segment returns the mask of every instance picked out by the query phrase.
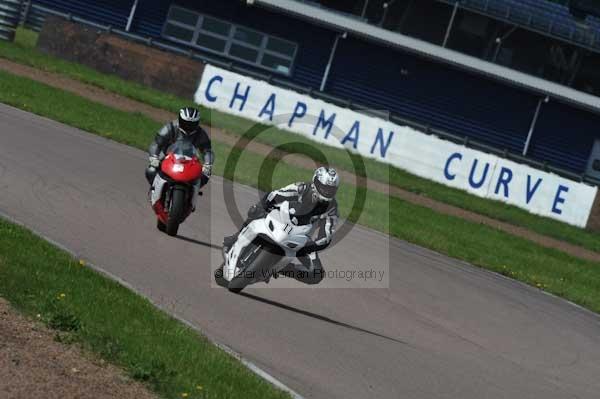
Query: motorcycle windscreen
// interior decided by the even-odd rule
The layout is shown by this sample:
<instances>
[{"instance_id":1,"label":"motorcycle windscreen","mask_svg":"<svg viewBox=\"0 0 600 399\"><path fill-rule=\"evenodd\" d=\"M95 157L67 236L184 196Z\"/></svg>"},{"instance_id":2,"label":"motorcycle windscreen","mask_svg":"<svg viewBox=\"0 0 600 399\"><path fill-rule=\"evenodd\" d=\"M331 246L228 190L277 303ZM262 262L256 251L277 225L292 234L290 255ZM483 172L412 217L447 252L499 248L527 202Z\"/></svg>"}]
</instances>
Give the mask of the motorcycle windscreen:
<instances>
[{"instance_id":1,"label":"motorcycle windscreen","mask_svg":"<svg viewBox=\"0 0 600 399\"><path fill-rule=\"evenodd\" d=\"M200 159L198 151L191 141L187 139L180 139L167 148L166 154L173 154L177 160L185 160L190 161L194 159Z\"/></svg>"},{"instance_id":2,"label":"motorcycle windscreen","mask_svg":"<svg viewBox=\"0 0 600 399\"><path fill-rule=\"evenodd\" d=\"M199 159L199 153L195 146L188 140L184 139L180 139L167 148L167 155L161 164L161 171L170 178L175 181L184 182L193 182L200 178L202 171L202 165Z\"/></svg>"}]
</instances>

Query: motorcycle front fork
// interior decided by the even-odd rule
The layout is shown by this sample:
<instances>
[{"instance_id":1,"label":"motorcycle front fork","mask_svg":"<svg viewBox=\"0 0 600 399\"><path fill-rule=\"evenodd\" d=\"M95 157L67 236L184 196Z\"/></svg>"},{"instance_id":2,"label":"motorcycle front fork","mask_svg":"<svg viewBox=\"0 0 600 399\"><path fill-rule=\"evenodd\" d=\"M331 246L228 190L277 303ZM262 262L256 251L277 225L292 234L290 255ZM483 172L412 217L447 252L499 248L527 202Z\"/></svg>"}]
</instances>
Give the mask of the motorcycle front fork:
<instances>
[{"instance_id":1,"label":"motorcycle front fork","mask_svg":"<svg viewBox=\"0 0 600 399\"><path fill-rule=\"evenodd\" d=\"M197 197L202 195L202 192L200 192L201 184L200 182L192 186L192 190L190 202L191 206L192 212L195 211L196 205Z\"/></svg>"}]
</instances>

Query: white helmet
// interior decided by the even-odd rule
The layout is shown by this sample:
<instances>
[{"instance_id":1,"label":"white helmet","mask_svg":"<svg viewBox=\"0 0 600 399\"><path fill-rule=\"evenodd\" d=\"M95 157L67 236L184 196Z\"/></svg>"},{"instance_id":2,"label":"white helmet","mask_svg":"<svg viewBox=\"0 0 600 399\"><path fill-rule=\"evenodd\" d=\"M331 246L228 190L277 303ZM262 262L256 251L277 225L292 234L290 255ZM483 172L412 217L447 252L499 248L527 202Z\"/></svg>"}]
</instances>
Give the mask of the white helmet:
<instances>
[{"instance_id":1,"label":"white helmet","mask_svg":"<svg viewBox=\"0 0 600 399\"><path fill-rule=\"evenodd\" d=\"M195 133L199 127L200 115L199 111L195 108L191 107L185 107L180 110L178 119L179 123L179 130L185 135L189 135Z\"/></svg>"},{"instance_id":2,"label":"white helmet","mask_svg":"<svg viewBox=\"0 0 600 399\"><path fill-rule=\"evenodd\" d=\"M330 201L334 199L340 184L340 179L336 169L324 167L319 167L315 172L313 176L312 183L313 194L317 196L320 201Z\"/></svg>"}]
</instances>

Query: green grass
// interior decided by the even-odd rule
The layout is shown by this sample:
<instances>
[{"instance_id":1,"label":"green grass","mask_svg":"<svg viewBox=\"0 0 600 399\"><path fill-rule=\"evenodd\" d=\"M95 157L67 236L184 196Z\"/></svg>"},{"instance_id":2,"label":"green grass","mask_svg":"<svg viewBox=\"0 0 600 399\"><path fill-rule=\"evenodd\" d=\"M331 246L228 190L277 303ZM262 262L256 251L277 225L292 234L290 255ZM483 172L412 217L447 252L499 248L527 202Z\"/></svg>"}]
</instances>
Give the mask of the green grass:
<instances>
[{"instance_id":1,"label":"green grass","mask_svg":"<svg viewBox=\"0 0 600 399\"><path fill-rule=\"evenodd\" d=\"M104 359L121 367L133 378L144 383L162 396L168 398L181 398L183 393L187 393L189 398L285 398L290 397L252 373L242 364L213 345L204 337L156 308L148 301L109 279L82 265L65 252L59 250L27 230L0 219L0 294L19 310L32 317L39 315L40 320L56 331L55 339L67 343L76 343Z\"/></svg>"},{"instance_id":2,"label":"green grass","mask_svg":"<svg viewBox=\"0 0 600 399\"><path fill-rule=\"evenodd\" d=\"M500 202L477 197L460 190L451 188L416 176L399 169L366 158L364 173L359 173L373 179L453 205L483 215L529 229L538 233L561 240L595 251L600 253L600 241L597 234L551 219L531 214L517 207ZM103 74L81 65L68 62L44 54L35 49L37 33L21 28L17 32L15 44L0 42L0 57L5 58L41 69L59 73L145 103L174 112L190 100L183 99L108 75ZM287 145L289 151L304 151L308 148L314 148L314 143L304 137L274 128L268 128L257 137L257 141L274 146L295 142L300 144ZM218 112L203 112L205 122L234 134L241 135L248 131L255 123L245 119ZM338 168L354 172L351 157L346 151L319 146L319 150L323 151L330 163Z\"/></svg>"},{"instance_id":3,"label":"green grass","mask_svg":"<svg viewBox=\"0 0 600 399\"><path fill-rule=\"evenodd\" d=\"M58 73L79 81L100 87L119 94L150 105L175 112L181 107L182 102L189 102L172 95L154 90L142 85L117 78L111 75L102 74L88 67L49 56L39 51L35 47L38 35L36 32L22 28L18 28L14 44L0 40L0 57L19 63L37 68L46 71Z\"/></svg>"},{"instance_id":4,"label":"green grass","mask_svg":"<svg viewBox=\"0 0 600 399\"><path fill-rule=\"evenodd\" d=\"M391 235L472 263L478 266L505 274L571 300L600 313L600 264L579 259L553 249L545 248L527 240L499 231L487 226L466 221L462 219L437 213L433 210L360 188L357 193L364 194L365 204L364 210L356 219L360 223ZM0 73L0 101L37 113L140 148L145 148L158 124L140 115L135 115L103 106L69 93L5 73ZM232 148L220 143L214 143L218 159L215 171L218 175L225 175L239 182L259 187L265 190L308 178L312 172L274 159L267 159L257 154ZM356 187L345 184L340 191L339 200L342 216L350 215ZM239 157L238 165L233 174L226 171L228 161ZM274 171L271 178L260 177L261 168ZM48 106L50 102L61 106ZM144 174L140 170L140 180ZM402 262L400 258L392 262Z\"/></svg>"}]
</instances>

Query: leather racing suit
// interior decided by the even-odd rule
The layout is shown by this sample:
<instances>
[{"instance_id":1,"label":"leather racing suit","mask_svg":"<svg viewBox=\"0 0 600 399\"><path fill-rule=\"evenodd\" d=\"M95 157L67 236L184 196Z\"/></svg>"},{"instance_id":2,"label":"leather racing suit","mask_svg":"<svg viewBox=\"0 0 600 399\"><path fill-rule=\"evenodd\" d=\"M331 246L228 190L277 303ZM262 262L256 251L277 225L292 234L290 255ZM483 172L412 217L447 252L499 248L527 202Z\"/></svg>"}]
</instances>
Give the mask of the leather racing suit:
<instances>
[{"instance_id":1,"label":"leather racing suit","mask_svg":"<svg viewBox=\"0 0 600 399\"><path fill-rule=\"evenodd\" d=\"M312 223L316 232L316 237L297 253L297 258L301 264L290 263L277 274L293 278L307 284L317 284L325 277L325 271L317 253L329 247L333 237L338 218L338 208L336 200L328 201L315 201L310 183L301 182L292 184L266 194L258 204L250 208L247 219L240 231L252 221L264 217L266 213L277 207L285 201L290 202L291 207L295 208L296 212L291 219L301 225ZM227 238L223 241L226 247L233 245L239 233Z\"/></svg>"},{"instance_id":2,"label":"leather racing suit","mask_svg":"<svg viewBox=\"0 0 600 399\"><path fill-rule=\"evenodd\" d=\"M193 133L186 136L179 129L179 123L177 119L168 123L159 130L149 147L148 152L149 156L159 159L164 158L166 149L178 139L182 139L191 140L192 144L199 150L202 155L203 172L198 189L207 184L212 172L212 167L214 160L214 155L211 145L211 141L206 131L200 127ZM157 172L157 167L150 165L146 170L146 178L151 185Z\"/></svg>"}]
</instances>

